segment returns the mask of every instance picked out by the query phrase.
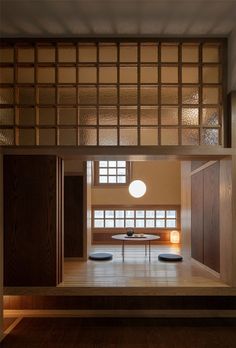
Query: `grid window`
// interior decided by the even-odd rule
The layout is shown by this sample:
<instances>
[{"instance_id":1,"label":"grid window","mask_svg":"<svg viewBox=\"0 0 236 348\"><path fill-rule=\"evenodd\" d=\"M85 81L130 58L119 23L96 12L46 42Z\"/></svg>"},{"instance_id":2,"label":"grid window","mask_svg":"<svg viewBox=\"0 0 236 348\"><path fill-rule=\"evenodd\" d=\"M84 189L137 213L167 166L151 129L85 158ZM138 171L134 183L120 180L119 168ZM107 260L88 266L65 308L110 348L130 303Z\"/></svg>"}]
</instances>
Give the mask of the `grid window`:
<instances>
[{"instance_id":1,"label":"grid window","mask_svg":"<svg viewBox=\"0 0 236 348\"><path fill-rule=\"evenodd\" d=\"M99 162L95 162L95 174L94 181L95 185L99 185L103 184L108 185L114 184L117 185L125 185L129 183L130 177L130 163L125 161L97 161Z\"/></svg>"},{"instance_id":2,"label":"grid window","mask_svg":"<svg viewBox=\"0 0 236 348\"><path fill-rule=\"evenodd\" d=\"M142 229L174 229L179 228L179 207L168 209L155 208L151 209L144 207L143 209L138 207L130 208L119 208L106 209L97 207L93 207L93 228L98 229L125 229L129 228Z\"/></svg>"},{"instance_id":3,"label":"grid window","mask_svg":"<svg viewBox=\"0 0 236 348\"><path fill-rule=\"evenodd\" d=\"M11 143L20 146L50 144L57 146L129 146L222 145L222 137L225 91L223 78L225 74L223 61L224 49L223 40L197 39L192 42L183 42L177 39L167 40L148 40L151 42L142 42L138 40L107 42L89 40L77 41L67 40L41 40L34 43L25 41L12 44L3 40L0 46L0 113L6 115L5 109L11 105L33 107L36 120L32 126L32 132L20 131L17 113L12 122L12 116L3 122L12 126L13 141ZM42 109L47 107L56 110L56 114L43 126L41 119ZM28 141L24 137L29 135L35 134L35 141ZM52 140L45 137L56 133L56 141ZM69 108L64 110L60 107L65 105ZM44 141L41 141L41 134L44 134ZM47 123L48 130L43 129ZM67 120L66 114L68 110L69 115ZM68 131L63 128L66 124ZM119 179L122 184L124 179Z\"/></svg>"}]
</instances>

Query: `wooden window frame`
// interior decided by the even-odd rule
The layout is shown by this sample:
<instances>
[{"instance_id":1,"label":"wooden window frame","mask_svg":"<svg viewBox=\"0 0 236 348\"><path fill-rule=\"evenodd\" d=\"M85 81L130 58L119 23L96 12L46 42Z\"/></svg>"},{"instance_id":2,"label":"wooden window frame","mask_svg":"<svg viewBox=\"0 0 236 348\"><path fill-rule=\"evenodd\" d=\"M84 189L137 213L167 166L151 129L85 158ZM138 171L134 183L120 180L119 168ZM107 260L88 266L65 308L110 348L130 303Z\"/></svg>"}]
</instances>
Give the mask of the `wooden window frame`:
<instances>
[{"instance_id":1,"label":"wooden window frame","mask_svg":"<svg viewBox=\"0 0 236 348\"><path fill-rule=\"evenodd\" d=\"M126 163L126 182L124 183L100 183L99 180L99 162L101 161L94 161L94 178L93 183L94 181L94 186L97 186L107 188L128 187L127 186L130 184L131 180L132 165L131 162L127 161L125 161ZM118 161L116 160L115 160L116 162Z\"/></svg>"}]
</instances>

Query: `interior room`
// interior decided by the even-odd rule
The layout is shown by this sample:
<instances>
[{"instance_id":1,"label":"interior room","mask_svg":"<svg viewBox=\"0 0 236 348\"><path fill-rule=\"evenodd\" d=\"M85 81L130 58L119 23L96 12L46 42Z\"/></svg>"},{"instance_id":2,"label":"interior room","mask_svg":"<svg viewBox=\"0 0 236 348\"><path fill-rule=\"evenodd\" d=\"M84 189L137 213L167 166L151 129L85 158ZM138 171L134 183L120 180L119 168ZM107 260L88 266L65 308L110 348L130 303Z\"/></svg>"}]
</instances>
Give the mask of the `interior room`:
<instances>
[{"instance_id":1,"label":"interior room","mask_svg":"<svg viewBox=\"0 0 236 348\"><path fill-rule=\"evenodd\" d=\"M235 325L236 307L236 58L235 2L230 0L148 1L63 1L0 1L0 162L0 340L4 347L71 347L75 347L90 340L94 348L110 335L113 346L127 347L120 338L132 325L130 317L145 327L147 320L162 334L165 317L171 333L173 319L191 319L234 319L232 335L236 335ZM139 330L141 347L147 348L162 344L158 337L154 343ZM189 347L194 340L183 342L184 335L177 332L181 348ZM83 336L83 325L94 326L94 334ZM123 337L131 342L137 336L128 334ZM227 342L227 335L221 341L220 348ZM139 347L138 337L134 344Z\"/></svg>"}]
</instances>

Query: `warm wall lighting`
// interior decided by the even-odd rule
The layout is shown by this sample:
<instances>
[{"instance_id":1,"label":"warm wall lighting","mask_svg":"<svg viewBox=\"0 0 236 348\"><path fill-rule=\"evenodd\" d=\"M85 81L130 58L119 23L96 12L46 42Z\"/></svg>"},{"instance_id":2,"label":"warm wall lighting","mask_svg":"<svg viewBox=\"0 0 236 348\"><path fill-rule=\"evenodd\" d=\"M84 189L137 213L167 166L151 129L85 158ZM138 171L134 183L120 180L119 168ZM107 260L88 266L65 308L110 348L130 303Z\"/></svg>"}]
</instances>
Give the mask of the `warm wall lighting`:
<instances>
[{"instance_id":1,"label":"warm wall lighting","mask_svg":"<svg viewBox=\"0 0 236 348\"><path fill-rule=\"evenodd\" d=\"M171 243L175 243L176 244L180 242L180 235L179 231L175 230L174 230L170 232L170 241Z\"/></svg>"},{"instance_id":2,"label":"warm wall lighting","mask_svg":"<svg viewBox=\"0 0 236 348\"><path fill-rule=\"evenodd\" d=\"M130 195L136 198L139 198L143 196L146 192L146 185L143 181L139 180L135 180L131 182L129 186L129 191Z\"/></svg>"}]
</instances>

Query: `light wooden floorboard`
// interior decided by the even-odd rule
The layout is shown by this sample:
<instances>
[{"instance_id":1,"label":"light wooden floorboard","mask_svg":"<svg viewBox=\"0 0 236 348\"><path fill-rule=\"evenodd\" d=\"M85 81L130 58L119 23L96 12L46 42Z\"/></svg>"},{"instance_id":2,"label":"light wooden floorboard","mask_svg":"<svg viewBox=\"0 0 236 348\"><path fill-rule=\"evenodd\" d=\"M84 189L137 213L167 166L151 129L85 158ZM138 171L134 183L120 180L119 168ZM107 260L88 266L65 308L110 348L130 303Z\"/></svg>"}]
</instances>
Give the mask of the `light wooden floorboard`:
<instances>
[{"instance_id":1,"label":"light wooden floorboard","mask_svg":"<svg viewBox=\"0 0 236 348\"><path fill-rule=\"evenodd\" d=\"M66 260L64 267L64 280L59 287L227 287L227 285L221 282L218 277L194 263L187 256L183 255L184 259L183 262L175 263L159 262L158 258L158 253L180 253L180 248L177 246L159 245L152 246L151 259L150 263L147 255L145 257L144 246L140 245L126 245L125 250L125 262L122 261L121 246L117 245L97 245L92 248L92 252L111 252L113 255L113 261L99 262L89 260L87 261Z\"/></svg>"}]
</instances>

